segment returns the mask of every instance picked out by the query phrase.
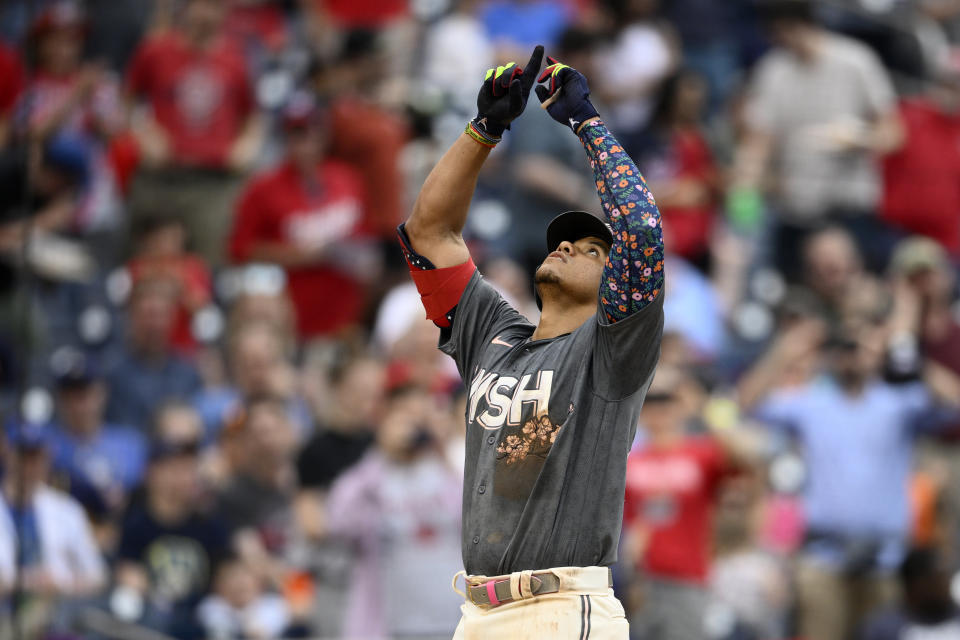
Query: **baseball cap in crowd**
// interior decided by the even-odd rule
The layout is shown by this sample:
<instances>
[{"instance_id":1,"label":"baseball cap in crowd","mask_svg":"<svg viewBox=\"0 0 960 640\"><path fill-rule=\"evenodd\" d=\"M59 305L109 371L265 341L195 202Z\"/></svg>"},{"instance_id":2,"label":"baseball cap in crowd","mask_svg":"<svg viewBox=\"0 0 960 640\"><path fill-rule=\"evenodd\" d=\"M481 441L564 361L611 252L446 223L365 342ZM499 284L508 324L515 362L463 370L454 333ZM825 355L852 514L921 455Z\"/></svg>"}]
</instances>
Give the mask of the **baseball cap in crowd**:
<instances>
[{"instance_id":1,"label":"baseball cap in crowd","mask_svg":"<svg viewBox=\"0 0 960 640\"><path fill-rule=\"evenodd\" d=\"M68 177L76 184L80 186L86 186L90 180L90 170L92 149L89 141L79 136L67 134L59 134L52 137L43 147L43 165L57 171Z\"/></svg>"},{"instance_id":2,"label":"baseball cap in crowd","mask_svg":"<svg viewBox=\"0 0 960 640\"><path fill-rule=\"evenodd\" d=\"M591 236L602 239L610 247L613 243L613 237L611 228L607 223L591 213L580 211L567 211L555 217L549 224L547 230L547 252L554 252L562 241L574 242L583 238Z\"/></svg>"},{"instance_id":3,"label":"baseball cap in crowd","mask_svg":"<svg viewBox=\"0 0 960 640\"><path fill-rule=\"evenodd\" d=\"M58 389L75 389L85 387L97 381L102 379L102 373L96 361L79 350L72 349L68 351L60 351L51 358L51 369Z\"/></svg>"},{"instance_id":4,"label":"baseball cap in crowd","mask_svg":"<svg viewBox=\"0 0 960 640\"><path fill-rule=\"evenodd\" d=\"M946 252L940 244L929 238L921 236L913 236L902 241L897 247L891 259L890 268L893 273L900 275L911 275L923 270L949 268L949 260Z\"/></svg>"},{"instance_id":5,"label":"baseball cap in crowd","mask_svg":"<svg viewBox=\"0 0 960 640\"><path fill-rule=\"evenodd\" d=\"M74 0L59 0L41 11L32 22L29 32L30 39L36 40L54 31L65 30L74 30L82 35L86 32L87 23L85 14L79 3Z\"/></svg>"},{"instance_id":6,"label":"baseball cap in crowd","mask_svg":"<svg viewBox=\"0 0 960 640\"><path fill-rule=\"evenodd\" d=\"M39 423L18 421L7 426L6 433L6 440L8 445L15 450L23 452L36 452L48 450L50 442L50 430L44 425Z\"/></svg>"},{"instance_id":7,"label":"baseball cap in crowd","mask_svg":"<svg viewBox=\"0 0 960 640\"><path fill-rule=\"evenodd\" d=\"M281 111L281 120L284 130L296 130L323 123L324 112L316 98L309 91L296 91L290 97Z\"/></svg>"}]
</instances>

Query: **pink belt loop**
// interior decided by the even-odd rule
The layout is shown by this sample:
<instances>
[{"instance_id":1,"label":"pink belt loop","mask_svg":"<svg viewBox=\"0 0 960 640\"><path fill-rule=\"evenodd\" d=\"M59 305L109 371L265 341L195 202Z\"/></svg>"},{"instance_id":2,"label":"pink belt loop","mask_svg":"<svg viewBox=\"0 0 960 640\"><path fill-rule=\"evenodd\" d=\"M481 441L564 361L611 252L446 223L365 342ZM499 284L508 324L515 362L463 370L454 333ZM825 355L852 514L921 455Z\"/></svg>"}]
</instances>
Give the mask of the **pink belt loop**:
<instances>
[{"instance_id":1,"label":"pink belt loop","mask_svg":"<svg viewBox=\"0 0 960 640\"><path fill-rule=\"evenodd\" d=\"M486 589L489 600L492 606L497 606L501 604L496 595L495 586L495 580L491 580L486 583Z\"/></svg>"}]
</instances>

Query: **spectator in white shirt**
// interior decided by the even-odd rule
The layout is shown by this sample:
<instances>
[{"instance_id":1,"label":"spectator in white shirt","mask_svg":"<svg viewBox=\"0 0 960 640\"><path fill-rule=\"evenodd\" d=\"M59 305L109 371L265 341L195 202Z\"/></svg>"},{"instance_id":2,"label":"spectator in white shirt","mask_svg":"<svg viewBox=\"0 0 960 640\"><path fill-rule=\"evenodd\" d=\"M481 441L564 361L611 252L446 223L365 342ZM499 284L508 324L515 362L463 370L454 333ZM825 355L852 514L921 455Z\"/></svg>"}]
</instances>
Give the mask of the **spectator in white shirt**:
<instances>
[{"instance_id":1,"label":"spectator in white shirt","mask_svg":"<svg viewBox=\"0 0 960 640\"><path fill-rule=\"evenodd\" d=\"M779 268L791 274L799 263L799 249L804 237L815 227L826 222L839 223L851 230L863 245L868 266L882 269L882 234L875 220L882 184L876 158L897 149L903 141L903 129L896 110L896 95L888 74L875 54L864 44L830 32L817 24L811 0L772 0L762 5L764 20L775 47L757 62L747 99L747 131L738 151L730 204L734 218L744 221L753 219L755 198L746 196L769 185L767 194L776 222L773 252Z\"/></svg>"},{"instance_id":2,"label":"spectator in white shirt","mask_svg":"<svg viewBox=\"0 0 960 640\"><path fill-rule=\"evenodd\" d=\"M79 503L67 494L46 485L49 469L48 434L43 427L26 424L10 431L2 453L4 475L0 489L0 602L17 588L20 573L19 585L23 596L32 602L41 601L51 610L64 600L94 595L104 586L106 573L104 563L85 513Z\"/></svg>"}]
</instances>

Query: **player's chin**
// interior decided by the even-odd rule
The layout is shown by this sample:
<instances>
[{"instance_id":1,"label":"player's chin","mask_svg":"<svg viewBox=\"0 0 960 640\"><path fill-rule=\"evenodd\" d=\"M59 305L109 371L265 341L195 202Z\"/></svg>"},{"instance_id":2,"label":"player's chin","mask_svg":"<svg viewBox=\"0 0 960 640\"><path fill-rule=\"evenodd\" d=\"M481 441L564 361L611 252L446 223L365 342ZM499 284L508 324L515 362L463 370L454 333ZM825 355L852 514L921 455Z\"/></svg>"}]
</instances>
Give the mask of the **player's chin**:
<instances>
[{"instance_id":1,"label":"player's chin","mask_svg":"<svg viewBox=\"0 0 960 640\"><path fill-rule=\"evenodd\" d=\"M555 265L549 262L545 262L536 270L534 278L536 284L555 284L560 283L561 279L560 275Z\"/></svg>"}]
</instances>

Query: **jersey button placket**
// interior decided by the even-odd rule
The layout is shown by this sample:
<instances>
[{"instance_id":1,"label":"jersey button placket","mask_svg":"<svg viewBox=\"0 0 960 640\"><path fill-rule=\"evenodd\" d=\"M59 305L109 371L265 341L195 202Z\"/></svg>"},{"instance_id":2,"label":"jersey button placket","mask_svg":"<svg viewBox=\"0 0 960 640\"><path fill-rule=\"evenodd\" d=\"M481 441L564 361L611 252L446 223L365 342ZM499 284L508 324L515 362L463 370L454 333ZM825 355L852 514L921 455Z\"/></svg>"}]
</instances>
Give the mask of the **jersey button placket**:
<instances>
[{"instance_id":1,"label":"jersey button placket","mask_svg":"<svg viewBox=\"0 0 960 640\"><path fill-rule=\"evenodd\" d=\"M487 437L487 442L489 445L493 445L494 444L496 440L495 436L491 435Z\"/></svg>"}]
</instances>

